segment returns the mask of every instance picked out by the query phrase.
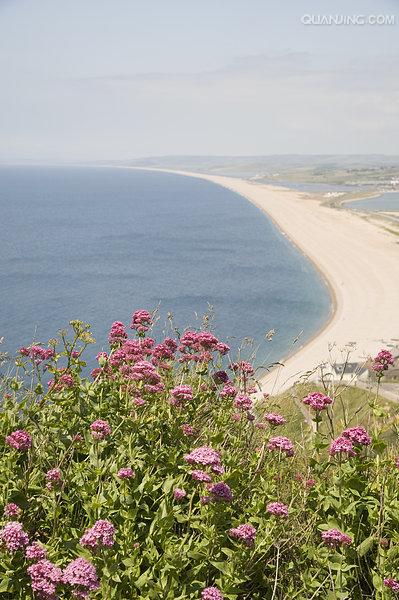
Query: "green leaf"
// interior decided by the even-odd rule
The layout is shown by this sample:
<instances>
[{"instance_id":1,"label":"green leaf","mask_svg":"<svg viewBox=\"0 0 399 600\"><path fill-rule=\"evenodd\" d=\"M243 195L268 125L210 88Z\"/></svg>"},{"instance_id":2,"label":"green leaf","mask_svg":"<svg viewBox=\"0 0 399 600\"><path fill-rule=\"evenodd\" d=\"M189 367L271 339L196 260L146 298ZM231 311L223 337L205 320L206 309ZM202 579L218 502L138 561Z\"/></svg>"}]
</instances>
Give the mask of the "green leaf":
<instances>
[{"instance_id":1,"label":"green leaf","mask_svg":"<svg viewBox=\"0 0 399 600\"><path fill-rule=\"evenodd\" d=\"M375 539L373 535L367 538L362 542L358 545L357 549L358 555L362 557L363 556L373 547Z\"/></svg>"}]
</instances>

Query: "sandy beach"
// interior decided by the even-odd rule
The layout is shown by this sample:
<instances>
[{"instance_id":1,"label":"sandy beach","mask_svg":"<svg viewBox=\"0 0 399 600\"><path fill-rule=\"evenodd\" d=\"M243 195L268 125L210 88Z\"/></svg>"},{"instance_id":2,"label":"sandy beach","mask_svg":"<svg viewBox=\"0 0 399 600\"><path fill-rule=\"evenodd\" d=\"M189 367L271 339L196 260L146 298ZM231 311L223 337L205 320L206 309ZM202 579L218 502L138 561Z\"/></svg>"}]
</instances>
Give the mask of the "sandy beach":
<instances>
[{"instance_id":1,"label":"sandy beach","mask_svg":"<svg viewBox=\"0 0 399 600\"><path fill-rule=\"evenodd\" d=\"M229 177L208 175L188 172L172 171L183 175L202 178L227 188L243 196L267 214L285 235L315 264L331 290L332 300L332 311L329 321L309 342L297 348L295 354L282 361L285 365L275 369L263 378L262 385L264 391L272 392L283 391L289 388L305 374L312 380L317 380L320 372L317 368L320 364L325 364L324 370L328 372L332 363L345 361L350 350L350 362L364 362L381 348L399 341L399 237L348 211L321 206L320 202L310 199L304 194L296 191Z\"/></svg>"}]
</instances>

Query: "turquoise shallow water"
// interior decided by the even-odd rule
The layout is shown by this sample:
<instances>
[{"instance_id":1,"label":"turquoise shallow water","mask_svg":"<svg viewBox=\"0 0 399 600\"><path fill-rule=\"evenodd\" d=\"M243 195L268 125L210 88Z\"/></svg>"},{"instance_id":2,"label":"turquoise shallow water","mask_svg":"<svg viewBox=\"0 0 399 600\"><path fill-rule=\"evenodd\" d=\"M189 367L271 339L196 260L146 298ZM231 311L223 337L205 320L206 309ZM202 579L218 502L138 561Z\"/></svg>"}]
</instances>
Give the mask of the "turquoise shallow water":
<instances>
[{"instance_id":1,"label":"turquoise shallow water","mask_svg":"<svg viewBox=\"0 0 399 600\"><path fill-rule=\"evenodd\" d=\"M269 363L284 356L290 351L293 339L303 330L302 341L312 336L328 317L331 302L326 287L313 267L275 227L265 215L239 195L206 181L171 174L115 169L2 167L0 171L0 196L2 252L0 258L1 304L0 335L6 338L2 348L11 351L34 340L46 341L71 319L78 318L90 322L98 342L96 350L106 343L107 332L113 320L129 323L131 312L138 308L152 309L160 303L158 330L165 324L168 310L175 314L175 324L181 330L185 325L200 326L200 317L211 303L215 313L213 325L217 334L235 348L246 335L252 337L259 346L258 361ZM265 342L265 333L271 329L277 330L272 342Z\"/></svg>"}]
</instances>

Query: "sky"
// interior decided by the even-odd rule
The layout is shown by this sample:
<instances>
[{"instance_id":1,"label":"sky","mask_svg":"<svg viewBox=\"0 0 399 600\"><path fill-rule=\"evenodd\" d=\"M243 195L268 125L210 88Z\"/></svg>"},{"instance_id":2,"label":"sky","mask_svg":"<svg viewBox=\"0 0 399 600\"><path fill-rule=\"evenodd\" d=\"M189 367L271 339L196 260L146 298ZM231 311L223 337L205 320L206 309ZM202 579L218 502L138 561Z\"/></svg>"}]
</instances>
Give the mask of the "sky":
<instances>
[{"instance_id":1,"label":"sky","mask_svg":"<svg viewBox=\"0 0 399 600\"><path fill-rule=\"evenodd\" d=\"M399 0L36 0L0 0L0 162L114 160L164 155L365 154L374 153L399 154ZM395 16L395 25L329 25L303 24L303 20L316 19L318 15Z\"/></svg>"}]
</instances>

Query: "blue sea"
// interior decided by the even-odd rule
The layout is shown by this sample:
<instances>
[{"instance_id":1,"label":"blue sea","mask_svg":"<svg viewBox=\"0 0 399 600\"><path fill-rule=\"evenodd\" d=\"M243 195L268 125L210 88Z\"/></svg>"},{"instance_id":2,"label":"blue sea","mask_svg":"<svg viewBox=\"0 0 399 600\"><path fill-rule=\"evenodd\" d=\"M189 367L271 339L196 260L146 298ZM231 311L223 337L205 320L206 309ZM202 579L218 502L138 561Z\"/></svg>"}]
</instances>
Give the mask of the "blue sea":
<instances>
[{"instance_id":1,"label":"blue sea","mask_svg":"<svg viewBox=\"0 0 399 600\"><path fill-rule=\"evenodd\" d=\"M362 200L345 203L345 206L352 209L357 210L376 212L381 211L390 211L394 212L399 211L399 192L387 192L389 193L384 193L378 196Z\"/></svg>"},{"instance_id":2,"label":"blue sea","mask_svg":"<svg viewBox=\"0 0 399 600\"><path fill-rule=\"evenodd\" d=\"M1 242L0 265L0 335L5 337L1 349L13 353L19 347L35 341L44 343L74 318L90 322L97 341L93 354L106 346L108 331L113 320L120 320L129 325L131 313L136 309L153 309L159 306L158 334L168 332L168 312L173 314L175 327L182 331L186 326L201 327L202 316L212 306L212 329L236 350L244 338L253 338L253 347L258 347L257 364L268 364L285 356L294 349L293 340L301 334L300 344L313 335L327 319L330 311L330 298L327 288L312 265L286 238L261 211L237 194L207 181L171 174L110 168L0 167L0 226ZM273 329L276 333L271 341L266 341L265 333ZM248 356L253 348L246 344L244 354Z\"/></svg>"}]
</instances>

